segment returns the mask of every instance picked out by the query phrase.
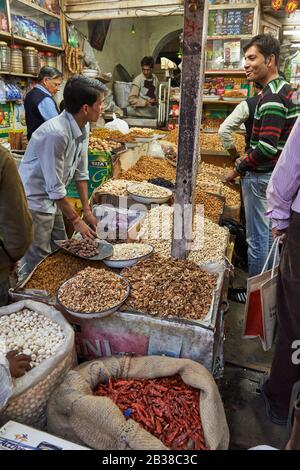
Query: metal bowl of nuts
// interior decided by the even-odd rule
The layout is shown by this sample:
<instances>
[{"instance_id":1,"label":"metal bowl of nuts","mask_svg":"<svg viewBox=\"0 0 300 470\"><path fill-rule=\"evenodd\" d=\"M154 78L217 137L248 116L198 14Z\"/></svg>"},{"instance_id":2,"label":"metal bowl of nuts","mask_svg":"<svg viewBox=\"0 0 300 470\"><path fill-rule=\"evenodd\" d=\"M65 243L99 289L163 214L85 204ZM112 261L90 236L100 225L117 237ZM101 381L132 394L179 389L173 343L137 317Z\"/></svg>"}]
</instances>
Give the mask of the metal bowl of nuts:
<instances>
[{"instance_id":1,"label":"metal bowl of nuts","mask_svg":"<svg viewBox=\"0 0 300 470\"><path fill-rule=\"evenodd\" d=\"M150 244L138 243L121 243L113 246L113 255L110 257L103 260L103 263L109 267L114 268L123 268L132 266L138 262L147 258L152 255L154 251L154 247Z\"/></svg>"},{"instance_id":2,"label":"metal bowl of nuts","mask_svg":"<svg viewBox=\"0 0 300 470\"><path fill-rule=\"evenodd\" d=\"M93 261L98 261L108 257L112 255L113 251L113 247L111 244L104 240L95 239L95 240L78 239L74 238L75 239L59 240L55 240L54 243L61 249L72 255L85 259Z\"/></svg>"},{"instance_id":3,"label":"metal bowl of nuts","mask_svg":"<svg viewBox=\"0 0 300 470\"><path fill-rule=\"evenodd\" d=\"M170 189L162 187L146 182L141 182L139 183L133 183L128 185L127 188L128 193L131 197L133 199L138 202L146 204L156 203L160 204L168 202L173 195L173 193Z\"/></svg>"},{"instance_id":4,"label":"metal bowl of nuts","mask_svg":"<svg viewBox=\"0 0 300 470\"><path fill-rule=\"evenodd\" d=\"M80 272L75 276L62 284L57 293L57 303L62 309L71 315L80 318L89 319L105 317L120 309L130 294L130 283L123 277L105 269L98 269L88 267Z\"/></svg>"}]
</instances>

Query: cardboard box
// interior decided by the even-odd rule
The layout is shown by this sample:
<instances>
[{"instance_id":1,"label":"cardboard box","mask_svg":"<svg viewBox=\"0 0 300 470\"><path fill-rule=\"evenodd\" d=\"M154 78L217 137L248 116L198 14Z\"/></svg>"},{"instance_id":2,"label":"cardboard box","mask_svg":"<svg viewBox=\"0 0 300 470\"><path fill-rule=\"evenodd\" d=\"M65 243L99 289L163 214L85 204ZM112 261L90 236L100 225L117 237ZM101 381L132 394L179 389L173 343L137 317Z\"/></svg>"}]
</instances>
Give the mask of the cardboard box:
<instances>
[{"instance_id":1,"label":"cardboard box","mask_svg":"<svg viewBox=\"0 0 300 470\"><path fill-rule=\"evenodd\" d=\"M8 421L0 430L0 450L91 450L87 448L73 443L27 426L13 421Z\"/></svg>"}]
</instances>

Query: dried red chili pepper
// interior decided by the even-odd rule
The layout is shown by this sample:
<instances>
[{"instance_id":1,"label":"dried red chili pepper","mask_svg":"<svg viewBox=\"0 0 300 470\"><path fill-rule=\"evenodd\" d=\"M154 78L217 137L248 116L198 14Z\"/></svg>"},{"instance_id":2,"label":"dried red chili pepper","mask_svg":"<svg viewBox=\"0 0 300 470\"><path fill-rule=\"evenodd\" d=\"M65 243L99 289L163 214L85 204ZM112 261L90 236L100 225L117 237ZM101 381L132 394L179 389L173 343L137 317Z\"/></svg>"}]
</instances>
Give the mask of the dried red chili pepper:
<instances>
[{"instance_id":1,"label":"dried red chili pepper","mask_svg":"<svg viewBox=\"0 0 300 470\"><path fill-rule=\"evenodd\" d=\"M96 396L106 396L112 399L121 410L123 412L130 410L129 416L140 424L148 431L157 437L168 447L174 450L188 450L192 449L197 450L207 449L203 432L199 410L199 405L200 395L199 391L185 384L179 375L174 376L147 380L120 380L110 379L107 385L99 384L95 392Z\"/></svg>"}]
</instances>

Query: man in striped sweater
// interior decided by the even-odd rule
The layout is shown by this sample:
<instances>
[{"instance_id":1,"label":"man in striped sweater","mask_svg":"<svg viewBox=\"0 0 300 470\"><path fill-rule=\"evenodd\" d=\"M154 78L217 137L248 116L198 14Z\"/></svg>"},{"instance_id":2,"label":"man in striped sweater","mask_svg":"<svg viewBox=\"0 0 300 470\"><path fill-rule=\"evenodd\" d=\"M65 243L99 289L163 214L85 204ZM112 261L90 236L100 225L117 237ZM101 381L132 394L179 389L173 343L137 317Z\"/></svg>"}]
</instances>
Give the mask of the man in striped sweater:
<instances>
[{"instance_id":1,"label":"man in striped sweater","mask_svg":"<svg viewBox=\"0 0 300 470\"><path fill-rule=\"evenodd\" d=\"M250 148L246 154L236 161L235 169L228 174L226 181L230 182L240 174L245 208L248 249L248 258L249 276L255 276L261 272L272 243L271 222L263 215L267 210L266 191L271 175L287 139L300 112L300 108L292 88L278 73L278 67L280 48L279 41L269 35L257 35L244 47L245 59L245 68L247 80L259 82L263 87L255 112Z\"/></svg>"}]
</instances>

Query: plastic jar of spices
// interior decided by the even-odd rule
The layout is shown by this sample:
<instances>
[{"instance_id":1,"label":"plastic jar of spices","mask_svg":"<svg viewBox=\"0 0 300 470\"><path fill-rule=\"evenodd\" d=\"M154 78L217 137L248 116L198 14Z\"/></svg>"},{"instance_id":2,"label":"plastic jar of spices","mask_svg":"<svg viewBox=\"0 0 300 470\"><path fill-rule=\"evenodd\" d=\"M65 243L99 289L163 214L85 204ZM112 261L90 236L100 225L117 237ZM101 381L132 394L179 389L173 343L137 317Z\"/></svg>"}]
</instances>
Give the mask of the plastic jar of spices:
<instances>
[{"instance_id":1,"label":"plastic jar of spices","mask_svg":"<svg viewBox=\"0 0 300 470\"><path fill-rule=\"evenodd\" d=\"M10 50L6 42L2 41L0 41L0 70L3 72L9 72L10 70Z\"/></svg>"},{"instance_id":2,"label":"plastic jar of spices","mask_svg":"<svg viewBox=\"0 0 300 470\"><path fill-rule=\"evenodd\" d=\"M24 73L28 74L37 75L39 71L39 60L38 51L33 47L26 47L23 52L23 63Z\"/></svg>"},{"instance_id":3,"label":"plastic jar of spices","mask_svg":"<svg viewBox=\"0 0 300 470\"><path fill-rule=\"evenodd\" d=\"M23 57L21 48L17 45L12 45L10 46L11 50L11 72L14 73L23 73Z\"/></svg>"}]
</instances>

